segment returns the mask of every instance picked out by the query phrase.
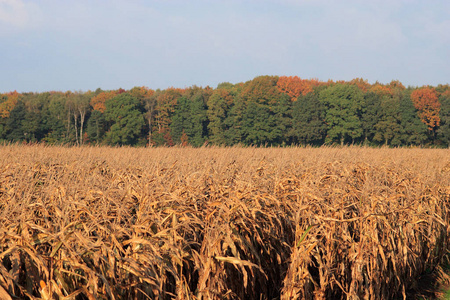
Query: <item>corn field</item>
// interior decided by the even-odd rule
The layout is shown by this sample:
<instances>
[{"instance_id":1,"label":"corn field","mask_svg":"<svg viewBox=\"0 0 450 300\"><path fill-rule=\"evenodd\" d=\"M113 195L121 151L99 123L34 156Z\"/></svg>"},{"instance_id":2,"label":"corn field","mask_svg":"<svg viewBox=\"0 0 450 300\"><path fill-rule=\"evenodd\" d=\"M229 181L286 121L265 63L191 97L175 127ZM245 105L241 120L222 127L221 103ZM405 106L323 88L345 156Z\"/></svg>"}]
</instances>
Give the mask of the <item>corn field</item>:
<instances>
[{"instance_id":1,"label":"corn field","mask_svg":"<svg viewBox=\"0 0 450 300\"><path fill-rule=\"evenodd\" d=\"M419 274L438 268L450 247L450 149L441 149L301 148L146 148L64 147L6 145L0 147L0 299L381 299L406 298L407 291L415 286Z\"/></svg>"}]
</instances>

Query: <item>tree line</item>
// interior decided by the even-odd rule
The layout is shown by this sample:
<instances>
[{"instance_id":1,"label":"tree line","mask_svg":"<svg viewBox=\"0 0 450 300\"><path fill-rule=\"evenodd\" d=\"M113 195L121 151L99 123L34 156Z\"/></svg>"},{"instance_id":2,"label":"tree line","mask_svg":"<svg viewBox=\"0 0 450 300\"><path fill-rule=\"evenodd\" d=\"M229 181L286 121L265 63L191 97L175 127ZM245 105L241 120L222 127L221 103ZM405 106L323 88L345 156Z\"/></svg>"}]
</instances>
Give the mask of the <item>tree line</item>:
<instances>
[{"instance_id":1,"label":"tree line","mask_svg":"<svg viewBox=\"0 0 450 300\"><path fill-rule=\"evenodd\" d=\"M393 81L388 84L371 83L359 78L349 81L321 81L314 79L302 79L296 76L260 76L244 83L221 83L215 88L194 86L182 89L173 87L162 90L153 90L146 87L135 87L129 90L101 90L82 92L61 92L25 93L10 92L0 95L0 142L36 142L77 145L88 144L155 146L191 145L197 147L206 143L220 145L317 145L348 144L402 146L427 146L450 147L450 85L406 87L399 81Z\"/></svg>"}]
</instances>

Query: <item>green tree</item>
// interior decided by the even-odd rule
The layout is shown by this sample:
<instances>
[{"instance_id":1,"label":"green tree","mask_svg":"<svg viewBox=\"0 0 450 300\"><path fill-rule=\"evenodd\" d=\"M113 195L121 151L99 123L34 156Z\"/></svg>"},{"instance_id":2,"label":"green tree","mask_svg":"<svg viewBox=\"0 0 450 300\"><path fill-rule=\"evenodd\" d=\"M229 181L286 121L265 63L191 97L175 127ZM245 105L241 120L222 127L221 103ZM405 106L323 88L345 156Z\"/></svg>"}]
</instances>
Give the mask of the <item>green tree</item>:
<instances>
[{"instance_id":1,"label":"green tree","mask_svg":"<svg viewBox=\"0 0 450 300\"><path fill-rule=\"evenodd\" d=\"M41 111L40 107L33 105L33 103L25 103L26 109L25 119L21 121L22 129L24 132L25 140L29 142L37 142L41 140L44 136L42 131L41 116Z\"/></svg>"},{"instance_id":2,"label":"green tree","mask_svg":"<svg viewBox=\"0 0 450 300\"><path fill-rule=\"evenodd\" d=\"M67 135L67 121L66 116L67 114L65 101L67 101L63 93L57 92L50 92L39 94L39 97L42 97L44 102L41 113L42 115L42 129L44 134L43 141L52 144L69 142L69 138Z\"/></svg>"},{"instance_id":3,"label":"green tree","mask_svg":"<svg viewBox=\"0 0 450 300\"><path fill-rule=\"evenodd\" d=\"M189 117L190 121L188 125L185 130L186 134L189 138L189 142L194 146L199 146L203 145L208 138L208 129L207 106L208 100L212 93L212 89L208 87L206 88L200 88L194 86L185 92L190 100L190 115Z\"/></svg>"},{"instance_id":4,"label":"green tree","mask_svg":"<svg viewBox=\"0 0 450 300\"><path fill-rule=\"evenodd\" d=\"M381 96L378 94L373 92L369 92L364 94L363 107L365 108L364 113L361 114L361 124L362 126L364 143L368 143L373 141L374 137L377 133L375 126L379 120L379 116L381 112Z\"/></svg>"},{"instance_id":5,"label":"green tree","mask_svg":"<svg viewBox=\"0 0 450 300\"><path fill-rule=\"evenodd\" d=\"M437 132L438 137L442 144L448 147L450 147L450 89L448 89L448 90L442 93L439 100L441 104L440 115L441 124Z\"/></svg>"},{"instance_id":6,"label":"green tree","mask_svg":"<svg viewBox=\"0 0 450 300\"><path fill-rule=\"evenodd\" d=\"M6 124L5 128L6 134L6 139L10 141L16 141L14 142L25 140L26 136L25 135L24 129L22 126L22 122L26 120L26 113L27 115L25 104L22 100L18 100L14 108L9 112L9 116L6 120Z\"/></svg>"},{"instance_id":7,"label":"green tree","mask_svg":"<svg viewBox=\"0 0 450 300\"><path fill-rule=\"evenodd\" d=\"M97 110L93 110L90 115L89 119L88 119L86 131L88 139L90 142L101 143L103 139L106 132L106 122L104 114L101 111Z\"/></svg>"},{"instance_id":8,"label":"green tree","mask_svg":"<svg viewBox=\"0 0 450 300\"><path fill-rule=\"evenodd\" d=\"M279 99L275 104L271 106L271 108L276 126L275 124L276 137L272 143L276 145L284 145L289 142L289 137L290 139L289 133L292 127L292 102L289 96L285 94L281 94Z\"/></svg>"},{"instance_id":9,"label":"green tree","mask_svg":"<svg viewBox=\"0 0 450 300\"><path fill-rule=\"evenodd\" d=\"M9 129L8 140L19 141L38 142L45 136L44 127L42 124L42 108L47 99L39 94L27 93L21 95L14 109L12 110L7 122L7 126Z\"/></svg>"},{"instance_id":10,"label":"green tree","mask_svg":"<svg viewBox=\"0 0 450 300\"><path fill-rule=\"evenodd\" d=\"M290 101L289 96L285 95L280 98L280 102L283 101L285 106L281 105L274 105L270 106L259 103L252 102L248 103L243 116L243 130L244 142L249 145L262 145L266 144L275 145L279 145L283 143L286 134L288 130L288 123L286 118L288 106L287 105Z\"/></svg>"},{"instance_id":11,"label":"green tree","mask_svg":"<svg viewBox=\"0 0 450 300\"><path fill-rule=\"evenodd\" d=\"M353 142L362 136L363 132L361 122L359 117L362 109L363 95L362 91L355 85L345 84L337 84L332 85L320 92L319 96L319 100L326 107L325 121L327 125L327 136L325 140L326 143L338 142L342 145L346 142Z\"/></svg>"},{"instance_id":12,"label":"green tree","mask_svg":"<svg viewBox=\"0 0 450 300\"><path fill-rule=\"evenodd\" d=\"M151 144L152 142L153 126L156 114L157 114L156 105L157 107L157 100L155 96L155 91L146 87L133 87L129 92L129 94L137 98L145 110L145 115L144 115L148 125L148 144Z\"/></svg>"},{"instance_id":13,"label":"green tree","mask_svg":"<svg viewBox=\"0 0 450 300\"><path fill-rule=\"evenodd\" d=\"M324 105L319 101L318 96L314 93L309 93L303 96L299 96L292 106L292 128L289 135L292 136L294 143L300 143L306 145L308 144L319 145L323 144L326 133L326 125L324 121L325 115Z\"/></svg>"},{"instance_id":14,"label":"green tree","mask_svg":"<svg viewBox=\"0 0 450 300\"><path fill-rule=\"evenodd\" d=\"M401 145L401 137L403 129L401 123L400 101L399 97L393 97L386 95L381 97L380 102L380 108L376 124L374 126L376 132L373 138L374 141L388 145L398 146Z\"/></svg>"},{"instance_id":15,"label":"green tree","mask_svg":"<svg viewBox=\"0 0 450 300\"><path fill-rule=\"evenodd\" d=\"M177 104L172 118L170 126L172 137L174 142L180 144L181 142L181 137L185 131L183 130L189 126L190 118L190 101L187 97L183 96L177 100Z\"/></svg>"},{"instance_id":16,"label":"green tree","mask_svg":"<svg viewBox=\"0 0 450 300\"><path fill-rule=\"evenodd\" d=\"M243 106L241 126L242 141L248 144L254 144L259 145L266 144L281 144L286 134L289 122L288 119L290 99L288 95L280 92L277 86L278 76L260 76L244 84L240 97L241 96Z\"/></svg>"},{"instance_id":17,"label":"green tree","mask_svg":"<svg viewBox=\"0 0 450 300\"><path fill-rule=\"evenodd\" d=\"M208 125L210 141L215 144L227 144L226 132L230 129L229 128L226 123L227 118L230 110L234 103L234 98L235 96L231 90L224 88L217 88L208 99L207 107L207 116L209 121Z\"/></svg>"},{"instance_id":18,"label":"green tree","mask_svg":"<svg viewBox=\"0 0 450 300\"><path fill-rule=\"evenodd\" d=\"M170 126L174 142L180 144L184 141L180 140L184 134L190 144L197 147L203 145L207 137L207 110L206 103L208 100L210 94L209 89L204 89L196 87L192 88L188 89L178 101Z\"/></svg>"},{"instance_id":19,"label":"green tree","mask_svg":"<svg viewBox=\"0 0 450 300\"><path fill-rule=\"evenodd\" d=\"M239 94L234 100L234 102L227 114L224 125L227 129L223 134L227 145L233 145L238 144L243 142L244 128L243 126L244 118L245 103Z\"/></svg>"},{"instance_id":20,"label":"green tree","mask_svg":"<svg viewBox=\"0 0 450 300\"><path fill-rule=\"evenodd\" d=\"M245 110L243 118L243 126L244 140L246 144L263 145L266 143L272 143L277 137L276 126L275 121L273 115L267 105L262 104L254 102L249 102Z\"/></svg>"},{"instance_id":21,"label":"green tree","mask_svg":"<svg viewBox=\"0 0 450 300\"><path fill-rule=\"evenodd\" d=\"M221 134L220 140L224 140L221 142L216 139L215 143L230 145L238 144L243 142L243 128L242 124L245 105L243 98L241 96L241 92L244 86L243 83L232 85L228 83L223 83L218 85L217 90L226 90L229 95L224 98L226 102L224 106L224 110L222 115L218 114L217 116L220 116L221 120L217 123L217 119L212 118L208 120L216 125L220 124L221 126L217 128L217 131L212 133L213 138L222 128L226 129ZM211 106L211 110L215 110L215 106Z\"/></svg>"},{"instance_id":22,"label":"green tree","mask_svg":"<svg viewBox=\"0 0 450 300\"><path fill-rule=\"evenodd\" d=\"M105 107L106 107L104 115L107 122L109 122L110 126L109 130L106 135L107 140L110 144L129 145L134 145L138 142L142 129L145 124L143 113L143 110L140 106L139 100L132 96L126 93L123 93L105 102Z\"/></svg>"}]
</instances>

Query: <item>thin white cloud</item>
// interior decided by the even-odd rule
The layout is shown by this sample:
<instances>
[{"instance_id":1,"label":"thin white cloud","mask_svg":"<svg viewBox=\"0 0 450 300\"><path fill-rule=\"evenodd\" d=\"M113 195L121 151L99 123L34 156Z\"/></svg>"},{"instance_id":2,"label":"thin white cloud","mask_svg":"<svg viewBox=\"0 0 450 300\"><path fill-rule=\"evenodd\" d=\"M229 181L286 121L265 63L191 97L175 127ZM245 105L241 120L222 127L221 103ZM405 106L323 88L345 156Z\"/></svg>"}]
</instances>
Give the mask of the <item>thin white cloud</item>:
<instances>
[{"instance_id":1,"label":"thin white cloud","mask_svg":"<svg viewBox=\"0 0 450 300\"><path fill-rule=\"evenodd\" d=\"M0 0L0 22L8 24L19 27L24 27L28 21L29 17L25 5L22 1L18 0Z\"/></svg>"},{"instance_id":2,"label":"thin white cloud","mask_svg":"<svg viewBox=\"0 0 450 300\"><path fill-rule=\"evenodd\" d=\"M393 79L399 79L406 85L436 84L448 81L450 69L446 51L449 47L450 5L448 0L436 0L437 6L430 6L418 0L344 0L222 0L169 0L82 0L72 1L50 0L0 0L0 36L10 46L0 49L0 65L12 71L0 78L0 89L43 90L42 86L54 85L56 90L129 87L129 85L145 85L155 88L174 86L214 84L223 81L237 82L247 80L262 74L297 75L306 78L316 77L323 80L362 77L371 81L388 82Z\"/></svg>"},{"instance_id":3,"label":"thin white cloud","mask_svg":"<svg viewBox=\"0 0 450 300\"><path fill-rule=\"evenodd\" d=\"M26 2L21 0L0 0L0 24L3 30L0 30L0 32L9 29L26 29L35 26L39 21L40 11L39 7L35 4L30 2Z\"/></svg>"},{"instance_id":4,"label":"thin white cloud","mask_svg":"<svg viewBox=\"0 0 450 300\"><path fill-rule=\"evenodd\" d=\"M366 50L375 51L378 53L383 53L406 42L406 38L403 34L399 24L379 14L375 11L368 11L364 12L353 9L351 10L341 10L336 13L326 15L326 20L323 20L323 24L327 27L328 30L323 30L323 34L328 37L325 43L331 40L336 47L341 51L355 51Z\"/></svg>"}]
</instances>

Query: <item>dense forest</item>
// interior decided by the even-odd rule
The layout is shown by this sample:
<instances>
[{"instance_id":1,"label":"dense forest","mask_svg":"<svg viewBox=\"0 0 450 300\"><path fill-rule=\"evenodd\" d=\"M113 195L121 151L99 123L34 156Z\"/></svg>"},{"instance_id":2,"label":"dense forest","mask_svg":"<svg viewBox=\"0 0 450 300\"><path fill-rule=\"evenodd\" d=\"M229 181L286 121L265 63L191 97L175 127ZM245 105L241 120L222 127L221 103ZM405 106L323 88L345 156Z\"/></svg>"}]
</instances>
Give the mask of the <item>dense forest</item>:
<instances>
[{"instance_id":1,"label":"dense forest","mask_svg":"<svg viewBox=\"0 0 450 300\"><path fill-rule=\"evenodd\" d=\"M82 92L63 92L23 93L11 92L0 95L0 142L14 142L80 145L85 144L153 146L191 145L197 147L205 144L228 145L261 145L265 146L354 144L369 145L450 147L450 85L406 87L398 81L393 81L388 84L375 83L371 84L362 79L323 82L315 79L302 79L296 76L260 76L244 83L221 83L215 88L208 87L170 88L163 90L154 90L144 87L135 87L130 90L101 90Z\"/></svg>"}]
</instances>

